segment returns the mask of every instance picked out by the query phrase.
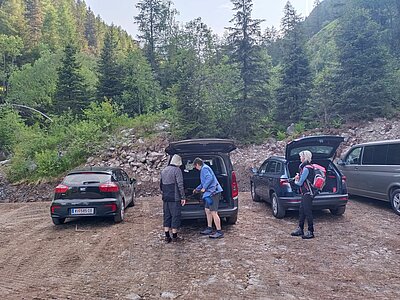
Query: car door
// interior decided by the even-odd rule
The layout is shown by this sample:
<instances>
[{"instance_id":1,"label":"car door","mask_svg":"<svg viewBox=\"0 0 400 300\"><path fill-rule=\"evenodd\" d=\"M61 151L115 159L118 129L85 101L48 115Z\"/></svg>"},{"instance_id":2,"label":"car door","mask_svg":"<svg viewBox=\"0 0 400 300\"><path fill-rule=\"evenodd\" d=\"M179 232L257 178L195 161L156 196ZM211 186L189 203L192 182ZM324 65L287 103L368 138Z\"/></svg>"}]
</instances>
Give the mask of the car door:
<instances>
[{"instance_id":1,"label":"car door","mask_svg":"<svg viewBox=\"0 0 400 300\"><path fill-rule=\"evenodd\" d=\"M125 171L121 170L121 173L123 181L124 191L127 201L128 202L130 202L132 200L133 186L131 182L129 177Z\"/></svg>"},{"instance_id":2,"label":"car door","mask_svg":"<svg viewBox=\"0 0 400 300\"><path fill-rule=\"evenodd\" d=\"M265 195L264 194L265 190L264 183L264 177L266 168L268 161L265 161L259 168L257 172L254 177L254 185L255 193L260 197L264 199Z\"/></svg>"},{"instance_id":3,"label":"car door","mask_svg":"<svg viewBox=\"0 0 400 300\"><path fill-rule=\"evenodd\" d=\"M262 165L260 172L259 183L259 194L264 200L268 200L269 196L268 195L269 181L267 171L272 161L268 160Z\"/></svg>"},{"instance_id":4,"label":"car door","mask_svg":"<svg viewBox=\"0 0 400 300\"><path fill-rule=\"evenodd\" d=\"M271 201L270 197L270 193L269 191L273 190L277 190L275 189L277 183L276 176L276 170L278 165L278 161L272 160L267 164L265 175L265 199L269 202Z\"/></svg>"},{"instance_id":5,"label":"car door","mask_svg":"<svg viewBox=\"0 0 400 300\"><path fill-rule=\"evenodd\" d=\"M123 178L121 170L115 170L114 173L115 180L119 183L120 188L120 192L121 196L125 199L125 207L129 201L129 199L125 193L126 189L126 183Z\"/></svg>"},{"instance_id":6,"label":"car door","mask_svg":"<svg viewBox=\"0 0 400 300\"><path fill-rule=\"evenodd\" d=\"M340 168L343 173L346 177L346 183L349 193L357 194L361 194L361 186L363 185L362 180L360 177L360 173L361 161L363 147L356 147L349 152L344 159L344 161Z\"/></svg>"}]
</instances>

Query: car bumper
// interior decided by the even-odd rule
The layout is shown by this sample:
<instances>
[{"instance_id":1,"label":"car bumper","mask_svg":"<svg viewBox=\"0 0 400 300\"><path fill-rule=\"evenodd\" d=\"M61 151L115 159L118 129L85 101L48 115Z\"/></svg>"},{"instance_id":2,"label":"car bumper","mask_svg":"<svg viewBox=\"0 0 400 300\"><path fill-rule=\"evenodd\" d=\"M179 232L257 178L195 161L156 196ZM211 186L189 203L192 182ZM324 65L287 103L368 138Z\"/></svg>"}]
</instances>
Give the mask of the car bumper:
<instances>
[{"instance_id":1,"label":"car bumper","mask_svg":"<svg viewBox=\"0 0 400 300\"><path fill-rule=\"evenodd\" d=\"M58 218L74 218L78 217L99 216L115 216L120 208L122 203L118 199L110 198L106 198L104 199L79 199L75 200L67 199L58 199L53 201L50 208L51 217ZM71 210L75 208L93 208L93 213L87 214L73 214Z\"/></svg>"},{"instance_id":2,"label":"car bumper","mask_svg":"<svg viewBox=\"0 0 400 300\"><path fill-rule=\"evenodd\" d=\"M204 207L203 205L201 208L192 210L182 210L181 214L181 218L182 220L195 219L202 219L206 218ZM234 205L233 207L223 208L219 208L218 211L218 215L223 218L227 217L227 218L236 216L238 213L238 198L236 198L232 201L234 201Z\"/></svg>"},{"instance_id":3,"label":"car bumper","mask_svg":"<svg viewBox=\"0 0 400 300\"><path fill-rule=\"evenodd\" d=\"M321 209L331 209L347 205L348 199L348 194L342 194L340 195L319 195L315 197L312 204L312 208L316 210ZM301 200L301 196L294 197L280 197L280 201L286 210L298 210L300 206Z\"/></svg>"}]
</instances>

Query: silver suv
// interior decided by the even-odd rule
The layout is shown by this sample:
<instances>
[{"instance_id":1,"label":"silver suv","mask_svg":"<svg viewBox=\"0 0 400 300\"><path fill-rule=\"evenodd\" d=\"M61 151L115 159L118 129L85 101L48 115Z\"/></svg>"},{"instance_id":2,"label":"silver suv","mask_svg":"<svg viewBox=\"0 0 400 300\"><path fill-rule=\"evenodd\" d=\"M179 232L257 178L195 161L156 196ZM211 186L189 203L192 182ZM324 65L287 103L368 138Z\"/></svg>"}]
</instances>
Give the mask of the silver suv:
<instances>
[{"instance_id":1,"label":"silver suv","mask_svg":"<svg viewBox=\"0 0 400 300\"><path fill-rule=\"evenodd\" d=\"M351 194L390 202L395 213L400 215L400 140L390 140L386 141L371 142L355 145L344 155L343 159L338 161L339 168L346 177L348 193Z\"/></svg>"}]
</instances>

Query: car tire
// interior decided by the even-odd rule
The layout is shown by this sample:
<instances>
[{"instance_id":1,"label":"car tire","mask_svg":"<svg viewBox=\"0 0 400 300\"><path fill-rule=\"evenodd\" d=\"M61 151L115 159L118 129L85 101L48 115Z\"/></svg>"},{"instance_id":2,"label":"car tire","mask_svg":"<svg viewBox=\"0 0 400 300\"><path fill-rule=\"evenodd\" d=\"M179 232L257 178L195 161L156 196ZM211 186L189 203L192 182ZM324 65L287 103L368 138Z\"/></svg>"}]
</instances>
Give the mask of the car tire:
<instances>
[{"instance_id":1,"label":"car tire","mask_svg":"<svg viewBox=\"0 0 400 300\"><path fill-rule=\"evenodd\" d=\"M236 224L238 216L237 212L236 214L230 217L227 217L226 220L227 224L233 225Z\"/></svg>"},{"instance_id":2,"label":"car tire","mask_svg":"<svg viewBox=\"0 0 400 300\"><path fill-rule=\"evenodd\" d=\"M279 198L276 194L277 193L273 193L271 197L271 202L272 212L273 216L279 219L283 218L284 217L286 212Z\"/></svg>"},{"instance_id":3,"label":"car tire","mask_svg":"<svg viewBox=\"0 0 400 300\"><path fill-rule=\"evenodd\" d=\"M114 221L115 223L119 223L123 221L124 219L125 211L125 207L124 207L125 205L123 201L122 202L121 207L118 211L118 212L116 216L114 216Z\"/></svg>"},{"instance_id":4,"label":"car tire","mask_svg":"<svg viewBox=\"0 0 400 300\"><path fill-rule=\"evenodd\" d=\"M136 197L135 192L136 191L133 191L131 199L131 201L127 207L132 207L135 205L135 201L134 203Z\"/></svg>"},{"instance_id":5,"label":"car tire","mask_svg":"<svg viewBox=\"0 0 400 300\"><path fill-rule=\"evenodd\" d=\"M54 225L60 225L65 223L66 218L60 218L52 217L52 222L53 220Z\"/></svg>"},{"instance_id":6,"label":"car tire","mask_svg":"<svg viewBox=\"0 0 400 300\"><path fill-rule=\"evenodd\" d=\"M400 215L400 189L396 189L391 193L390 202L392 207L394 211L397 215Z\"/></svg>"},{"instance_id":7,"label":"car tire","mask_svg":"<svg viewBox=\"0 0 400 300\"><path fill-rule=\"evenodd\" d=\"M256 202L260 202L261 200L261 198L256 194L255 190L254 183L251 183L251 196L253 201Z\"/></svg>"},{"instance_id":8,"label":"car tire","mask_svg":"<svg viewBox=\"0 0 400 300\"><path fill-rule=\"evenodd\" d=\"M343 215L346 209L346 206L339 206L339 207L332 209L330 209L331 214L336 216L340 216Z\"/></svg>"}]
</instances>

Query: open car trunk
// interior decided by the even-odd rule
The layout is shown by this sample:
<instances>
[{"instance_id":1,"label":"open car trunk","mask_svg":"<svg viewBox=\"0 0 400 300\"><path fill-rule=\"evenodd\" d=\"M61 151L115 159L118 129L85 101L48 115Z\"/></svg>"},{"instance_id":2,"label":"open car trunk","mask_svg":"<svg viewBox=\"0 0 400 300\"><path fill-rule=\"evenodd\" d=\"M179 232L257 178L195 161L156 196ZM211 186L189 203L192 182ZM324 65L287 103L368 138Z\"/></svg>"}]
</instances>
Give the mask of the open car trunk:
<instances>
[{"instance_id":1,"label":"open car trunk","mask_svg":"<svg viewBox=\"0 0 400 300\"><path fill-rule=\"evenodd\" d=\"M182 168L184 183L185 194L187 200L186 205L182 207L182 210L204 210L204 203L202 200L202 194L192 194L193 190L200 184L200 172L193 167L193 160L196 158L193 156L183 156L182 159L183 163ZM218 181L223 189L222 196L219 203L219 208L226 208L233 204L228 202L232 201L229 196L231 191L226 167L223 160L221 156L215 155L210 155L204 156L203 154L202 158L204 162L212 168L216 176Z\"/></svg>"},{"instance_id":2,"label":"open car trunk","mask_svg":"<svg viewBox=\"0 0 400 300\"><path fill-rule=\"evenodd\" d=\"M323 159L325 160L313 160L312 163L314 163L318 164L322 166L326 169L326 181L323 189L321 193L328 193L333 194L340 193L339 188L341 177L339 173L334 165L334 163L328 159ZM299 169L300 161L292 161L288 163L288 167L291 179L292 178L297 174L295 173L299 173ZM297 190L298 192L298 189L294 189Z\"/></svg>"}]
</instances>

